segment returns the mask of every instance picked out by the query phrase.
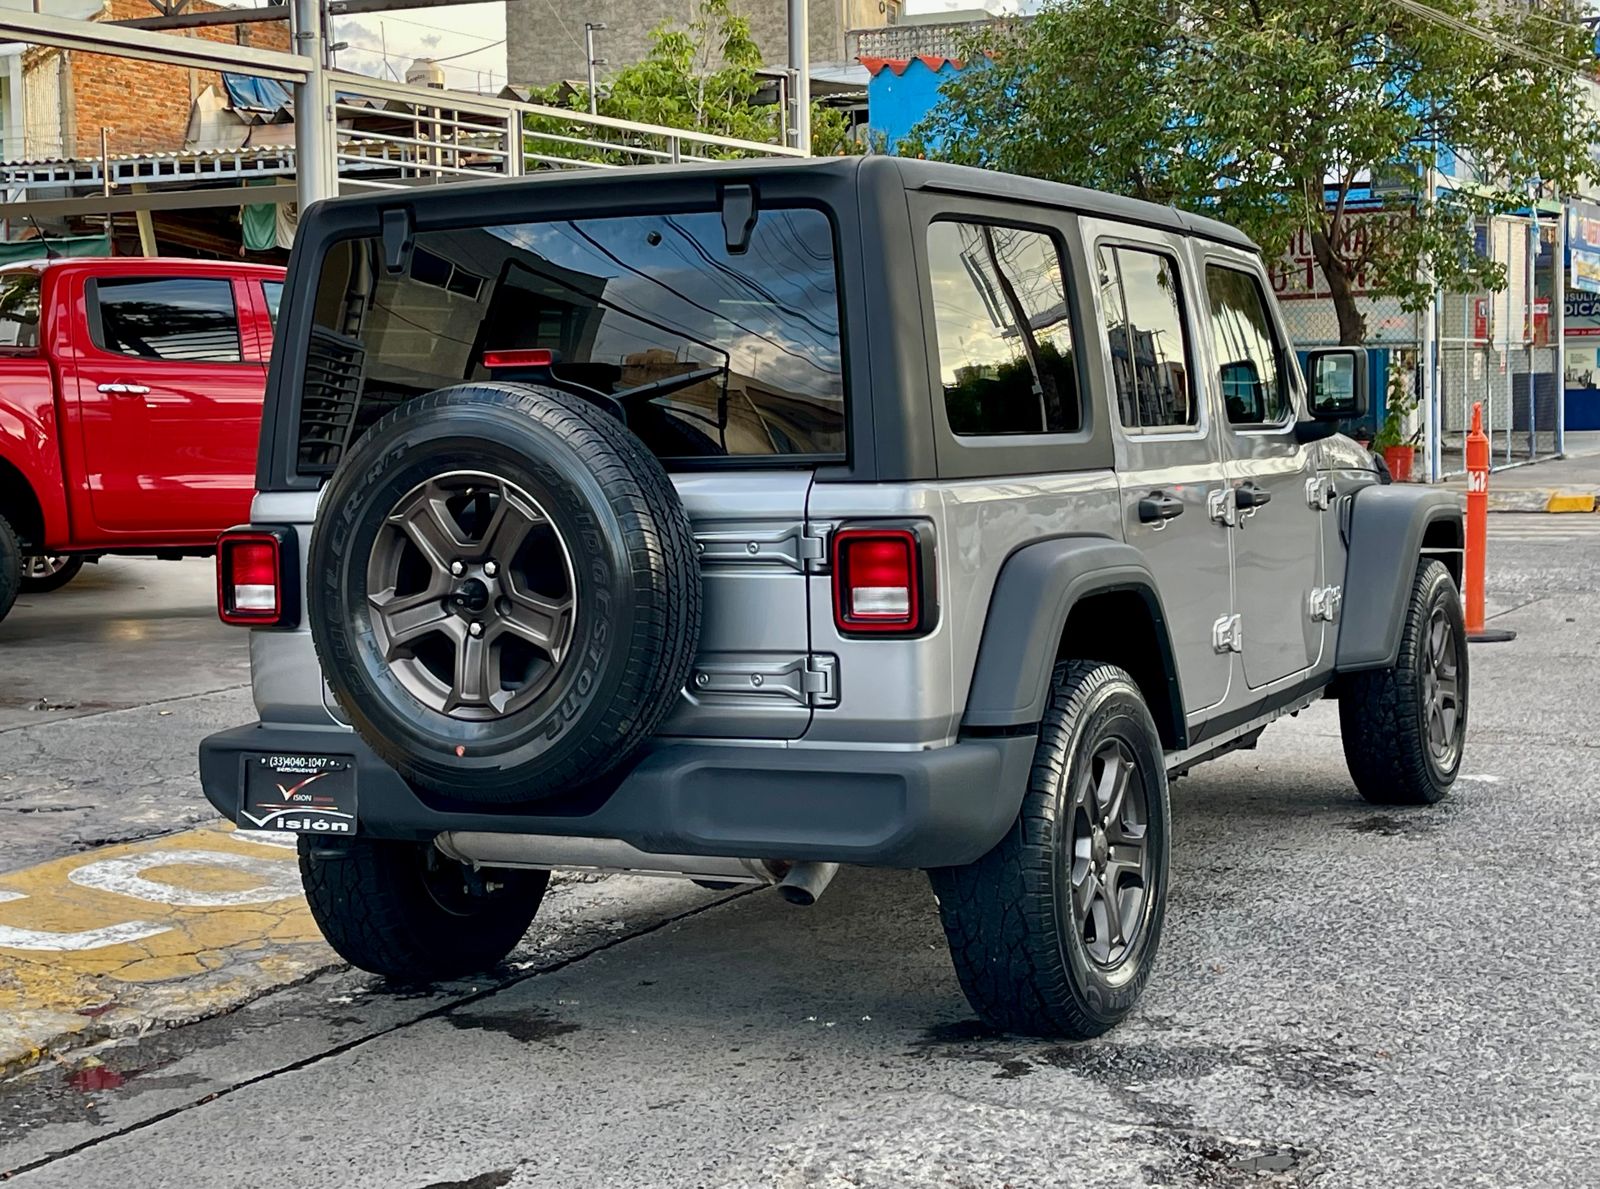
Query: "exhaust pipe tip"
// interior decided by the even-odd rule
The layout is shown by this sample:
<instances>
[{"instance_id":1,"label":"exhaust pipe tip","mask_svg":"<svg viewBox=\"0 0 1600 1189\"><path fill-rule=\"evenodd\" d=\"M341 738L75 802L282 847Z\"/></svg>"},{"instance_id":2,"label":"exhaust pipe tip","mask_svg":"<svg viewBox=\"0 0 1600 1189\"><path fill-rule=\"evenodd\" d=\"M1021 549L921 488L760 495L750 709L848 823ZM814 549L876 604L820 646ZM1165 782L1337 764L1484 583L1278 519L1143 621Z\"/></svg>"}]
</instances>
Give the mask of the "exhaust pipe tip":
<instances>
[{"instance_id":1,"label":"exhaust pipe tip","mask_svg":"<svg viewBox=\"0 0 1600 1189\"><path fill-rule=\"evenodd\" d=\"M814 905L837 872L839 863L809 862L793 863L778 885L779 892L788 903L798 906L807 907Z\"/></svg>"}]
</instances>

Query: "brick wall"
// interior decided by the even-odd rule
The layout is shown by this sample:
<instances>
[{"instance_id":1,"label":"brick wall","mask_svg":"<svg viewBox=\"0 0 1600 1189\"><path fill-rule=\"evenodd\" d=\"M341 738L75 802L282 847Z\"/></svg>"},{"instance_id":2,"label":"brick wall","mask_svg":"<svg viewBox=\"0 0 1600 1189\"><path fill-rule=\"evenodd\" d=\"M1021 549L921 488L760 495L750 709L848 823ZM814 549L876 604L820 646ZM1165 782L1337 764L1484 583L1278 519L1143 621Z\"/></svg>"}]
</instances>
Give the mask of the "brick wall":
<instances>
[{"instance_id":1,"label":"brick wall","mask_svg":"<svg viewBox=\"0 0 1600 1189\"><path fill-rule=\"evenodd\" d=\"M63 154L84 157L99 155L101 128L107 129L112 154L178 150L184 142L192 99L208 86L222 86L218 72L165 65L126 58L72 51L67 56L70 85L69 109L62 122L66 133ZM182 31L182 35L201 37L212 41L286 51L290 46L287 20ZM147 0L108 0L99 20L121 20L158 15ZM220 6L204 0L192 0L187 12L214 11ZM48 66L43 59L60 51L41 50L29 70Z\"/></svg>"}]
</instances>

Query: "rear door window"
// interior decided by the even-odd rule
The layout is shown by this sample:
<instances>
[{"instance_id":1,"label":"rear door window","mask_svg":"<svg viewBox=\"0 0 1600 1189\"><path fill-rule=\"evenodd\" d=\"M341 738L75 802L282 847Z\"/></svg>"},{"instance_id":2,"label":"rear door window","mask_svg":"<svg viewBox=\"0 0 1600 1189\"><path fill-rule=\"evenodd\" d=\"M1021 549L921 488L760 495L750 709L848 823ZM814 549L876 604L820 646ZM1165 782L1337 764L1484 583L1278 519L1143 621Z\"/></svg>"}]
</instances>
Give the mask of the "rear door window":
<instances>
[{"instance_id":1,"label":"rear door window","mask_svg":"<svg viewBox=\"0 0 1600 1189\"><path fill-rule=\"evenodd\" d=\"M97 347L111 353L165 361L208 363L236 363L242 361L238 319L231 280L204 278L138 278L94 278L88 283L92 339Z\"/></svg>"},{"instance_id":2,"label":"rear door window","mask_svg":"<svg viewBox=\"0 0 1600 1189\"><path fill-rule=\"evenodd\" d=\"M1098 250L1102 307L1107 349L1113 364L1119 419L1125 429L1167 429L1192 427L1198 423L1198 406L1194 396L1187 329L1177 260L1165 253L1103 244Z\"/></svg>"}]
</instances>

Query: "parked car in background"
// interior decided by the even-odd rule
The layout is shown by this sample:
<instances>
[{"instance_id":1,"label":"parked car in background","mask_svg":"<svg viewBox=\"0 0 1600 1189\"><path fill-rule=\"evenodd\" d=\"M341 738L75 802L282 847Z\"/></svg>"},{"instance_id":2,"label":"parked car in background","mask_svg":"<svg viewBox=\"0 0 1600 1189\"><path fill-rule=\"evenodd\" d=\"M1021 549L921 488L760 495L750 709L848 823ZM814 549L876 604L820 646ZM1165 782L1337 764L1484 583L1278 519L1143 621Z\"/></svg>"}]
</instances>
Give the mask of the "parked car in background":
<instances>
[{"instance_id":1,"label":"parked car in background","mask_svg":"<svg viewBox=\"0 0 1600 1189\"><path fill-rule=\"evenodd\" d=\"M284 270L271 266L178 259L80 258L42 261L0 268L0 619L9 611L19 592L57 589L73 578L85 562L109 553L175 557L211 553L221 530L246 518L252 495L261 406Z\"/></svg>"}]
</instances>

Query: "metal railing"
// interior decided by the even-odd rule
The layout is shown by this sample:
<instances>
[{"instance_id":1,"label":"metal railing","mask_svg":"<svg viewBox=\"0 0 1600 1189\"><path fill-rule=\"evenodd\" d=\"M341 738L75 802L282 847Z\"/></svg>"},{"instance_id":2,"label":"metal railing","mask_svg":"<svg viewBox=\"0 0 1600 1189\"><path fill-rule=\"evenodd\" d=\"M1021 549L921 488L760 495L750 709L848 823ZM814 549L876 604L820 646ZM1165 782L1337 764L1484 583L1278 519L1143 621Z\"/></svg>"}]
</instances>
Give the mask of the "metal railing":
<instances>
[{"instance_id":1,"label":"metal railing","mask_svg":"<svg viewBox=\"0 0 1600 1189\"><path fill-rule=\"evenodd\" d=\"M611 118L580 111L376 80L362 75L330 71L325 78L333 99L329 106L338 125L333 153L342 182L377 187L399 187L426 181L523 175L540 169L612 168L626 165L767 156L804 157L798 148Z\"/></svg>"}]
</instances>

